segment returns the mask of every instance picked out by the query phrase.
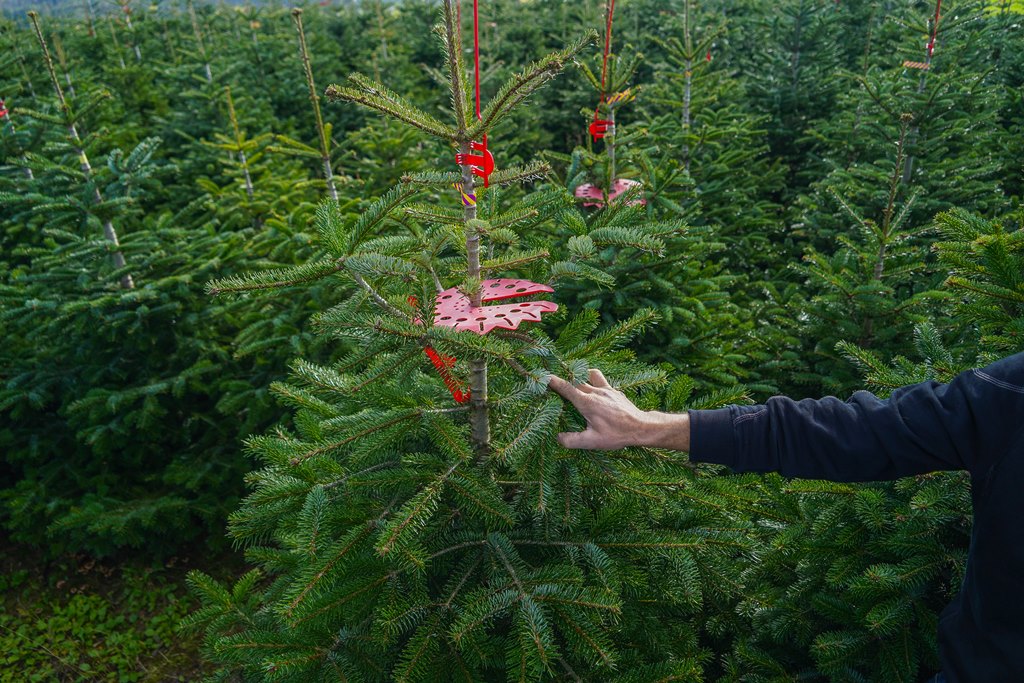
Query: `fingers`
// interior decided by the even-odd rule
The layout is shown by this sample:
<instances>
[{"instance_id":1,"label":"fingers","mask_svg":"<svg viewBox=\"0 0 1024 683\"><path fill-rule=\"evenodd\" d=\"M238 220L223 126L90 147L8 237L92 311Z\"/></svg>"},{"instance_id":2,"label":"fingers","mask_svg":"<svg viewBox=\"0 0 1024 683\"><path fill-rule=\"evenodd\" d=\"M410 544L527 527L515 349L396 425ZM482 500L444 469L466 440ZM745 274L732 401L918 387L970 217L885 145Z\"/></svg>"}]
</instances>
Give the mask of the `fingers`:
<instances>
[{"instance_id":1,"label":"fingers","mask_svg":"<svg viewBox=\"0 0 1024 683\"><path fill-rule=\"evenodd\" d=\"M595 387L600 387L609 388L611 386L599 369L591 368L589 371L589 383Z\"/></svg>"},{"instance_id":2,"label":"fingers","mask_svg":"<svg viewBox=\"0 0 1024 683\"><path fill-rule=\"evenodd\" d=\"M585 394L589 394L595 388L587 384L573 385L566 381L554 375L550 375L548 387L553 390L564 398L574 403Z\"/></svg>"},{"instance_id":3,"label":"fingers","mask_svg":"<svg viewBox=\"0 0 1024 683\"><path fill-rule=\"evenodd\" d=\"M563 398L570 401L574 404L582 398L584 393L579 388L574 386L562 379L554 375L551 375L548 382L548 388L554 391Z\"/></svg>"},{"instance_id":4,"label":"fingers","mask_svg":"<svg viewBox=\"0 0 1024 683\"><path fill-rule=\"evenodd\" d=\"M557 438L560 445L565 448L574 449L594 449L594 434L589 428L581 432L567 432L559 433Z\"/></svg>"}]
</instances>

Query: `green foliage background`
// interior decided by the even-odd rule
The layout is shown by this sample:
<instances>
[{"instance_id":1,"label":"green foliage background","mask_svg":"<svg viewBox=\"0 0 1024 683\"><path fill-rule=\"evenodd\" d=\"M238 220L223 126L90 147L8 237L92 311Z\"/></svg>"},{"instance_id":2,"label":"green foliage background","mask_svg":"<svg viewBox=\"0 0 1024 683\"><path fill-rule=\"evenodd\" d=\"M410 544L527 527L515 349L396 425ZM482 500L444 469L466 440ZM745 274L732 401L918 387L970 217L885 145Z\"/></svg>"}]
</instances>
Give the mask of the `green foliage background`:
<instances>
[{"instance_id":1,"label":"green foliage background","mask_svg":"<svg viewBox=\"0 0 1024 683\"><path fill-rule=\"evenodd\" d=\"M44 549L41 557L3 580L8 599L69 553L159 561L179 553L218 558L240 545L253 568L232 589L198 573L191 580L202 605L189 624L205 629L205 656L216 680L338 679L450 680L469 648L443 649L464 636L477 653L464 661L477 680L917 681L936 669L935 619L961 577L970 529L968 481L958 474L928 475L890 483L847 485L731 475L665 453L572 454L555 447L552 435L578 419L513 372L492 371L492 396L508 398L495 439L506 448L504 470L479 467L456 484L429 484L465 440L459 416L432 418L295 469L290 463L302 445L368 429L400 412L451 407L447 393L425 358L350 332L372 322L372 303L347 273L362 274L404 311L409 293L430 300L429 262L449 287L462 281L465 260L445 235L461 230L459 201L438 173L453 171L451 144L355 105L324 104L328 150L340 201L323 205L328 190L292 16L277 6L126 2L95 2L91 15L40 17L67 107L60 107L31 27L21 13L0 20L0 93L9 109L0 140L0 521L10 542ZM739 2L619 0L612 59L617 88L634 87L638 97L617 110L615 175L641 181L643 208L583 209L570 195L583 182L607 185L612 171L606 146L585 133L599 96L587 74L600 70L600 45L590 45L490 133L500 169L544 160L527 182L481 197L481 217L493 223L495 275L554 281L560 313L493 348L440 334L430 342L463 360L516 358L537 380L547 371L578 375L597 364L644 407L677 410L790 394L795 398L891 388L954 373L1021 350L1024 39L1015 2L946 2L929 71L902 66L924 58L935 4L913 0ZM384 83L422 113L446 122L453 116L434 1L307 4L303 15L317 92L355 72ZM108 594L43 600L0 621L12 639L5 666L71 681L93 670L130 680L134 653L166 646L183 604L141 607L138 577L123 581L131 597L110 608ZM484 105L510 77L604 21L600 3L498 0L483 4ZM353 567L335 566L323 555L387 509L381 491L428 502L432 512L389 560L370 539ZM46 633L116 632L136 612L153 627L109 654L60 650L77 668L60 668L34 644ZM290 272L290 285L272 296L209 297L210 280L260 284L259 271ZM471 599L446 616L430 603L456 575L467 577ZM311 576L326 580L309 595L307 631L295 631L288 606ZM342 273L318 280L354 229L369 229ZM491 569L478 575L470 552L415 570L416 561L460 542ZM391 577L344 611L328 606L379 575ZM568 500L563 522L530 501L545 490ZM356 488L324 484L393 461ZM494 591L509 573L532 586L519 597ZM540 537L576 544L573 551L522 550ZM401 379L387 388L337 392L379 375ZM439 509L470 518L457 542ZM499 494L493 482L528 476L534 485ZM436 650L421 664L409 654L428 640ZM562 657L525 656L533 641ZM118 232L118 248L102 237L108 222ZM327 550L310 551L312 527Z\"/></svg>"}]
</instances>

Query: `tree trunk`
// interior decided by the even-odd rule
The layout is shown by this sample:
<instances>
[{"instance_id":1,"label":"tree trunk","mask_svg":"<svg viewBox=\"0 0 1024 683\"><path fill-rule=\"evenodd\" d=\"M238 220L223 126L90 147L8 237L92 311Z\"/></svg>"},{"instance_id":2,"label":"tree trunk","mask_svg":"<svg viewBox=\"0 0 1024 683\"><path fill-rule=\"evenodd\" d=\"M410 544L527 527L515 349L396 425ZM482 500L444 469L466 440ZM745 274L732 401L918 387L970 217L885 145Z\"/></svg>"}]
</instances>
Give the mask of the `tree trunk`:
<instances>
[{"instance_id":1,"label":"tree trunk","mask_svg":"<svg viewBox=\"0 0 1024 683\"><path fill-rule=\"evenodd\" d=\"M487 365L486 360L472 360L470 364L470 409L471 441L477 456L485 457L489 454L490 438L489 417L487 403L488 396ZM477 217L475 202L464 206L464 217L466 228L467 272L469 281L477 283L477 287L470 298L471 305L477 307L482 305L482 293L479 284L481 274L480 261L480 234L474 229L470 228L470 222ZM462 191L469 195L474 195L474 178L471 165L462 165ZM470 142L462 142L460 146L460 152L467 155L471 153Z\"/></svg>"}]
</instances>

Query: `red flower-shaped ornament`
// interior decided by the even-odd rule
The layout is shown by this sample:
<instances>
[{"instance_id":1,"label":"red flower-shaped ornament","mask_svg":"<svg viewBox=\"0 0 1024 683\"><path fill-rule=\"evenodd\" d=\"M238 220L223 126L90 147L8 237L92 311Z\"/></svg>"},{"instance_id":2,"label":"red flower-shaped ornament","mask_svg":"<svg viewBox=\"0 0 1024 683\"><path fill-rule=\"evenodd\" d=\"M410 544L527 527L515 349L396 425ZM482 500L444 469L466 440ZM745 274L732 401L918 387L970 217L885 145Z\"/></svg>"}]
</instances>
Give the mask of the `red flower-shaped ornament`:
<instances>
[{"instance_id":1,"label":"red flower-shaped ornament","mask_svg":"<svg viewBox=\"0 0 1024 683\"><path fill-rule=\"evenodd\" d=\"M479 334L486 334L496 328L516 330L521 322L528 321L533 322L540 321L542 313L557 311L558 305L548 301L534 301L488 306L473 307L468 297L456 288L450 288L437 295L434 325L473 331ZM494 279L481 282L481 301L486 302L525 297L535 294L554 292L549 286L524 280L512 279Z\"/></svg>"},{"instance_id":2,"label":"red flower-shaped ornament","mask_svg":"<svg viewBox=\"0 0 1024 683\"><path fill-rule=\"evenodd\" d=\"M488 306L473 307L469 298L457 288L453 287L439 293L436 298L434 324L484 335L494 329L516 330L522 322L539 322L543 313L557 311L558 305L549 301L528 301ZM520 279L492 279L481 282L481 303L517 298L555 291L549 286ZM462 404L470 399L470 393L463 382L453 377L450 371L456 361L455 357L441 355L428 345L424 350L456 401Z\"/></svg>"}]
</instances>

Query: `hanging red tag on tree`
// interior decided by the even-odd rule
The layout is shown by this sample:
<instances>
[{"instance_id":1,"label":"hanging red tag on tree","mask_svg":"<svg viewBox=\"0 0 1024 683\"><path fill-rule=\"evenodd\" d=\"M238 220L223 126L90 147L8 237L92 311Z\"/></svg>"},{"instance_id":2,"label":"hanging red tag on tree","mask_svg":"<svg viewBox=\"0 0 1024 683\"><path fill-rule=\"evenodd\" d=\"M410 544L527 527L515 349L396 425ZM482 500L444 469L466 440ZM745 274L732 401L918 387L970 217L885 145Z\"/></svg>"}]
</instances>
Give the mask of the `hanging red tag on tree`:
<instances>
[{"instance_id":1,"label":"hanging red tag on tree","mask_svg":"<svg viewBox=\"0 0 1024 683\"><path fill-rule=\"evenodd\" d=\"M512 330L518 329L519 323L540 321L542 313L557 311L558 305L548 301L532 301L492 306L472 306L469 298L456 288L450 288L437 295L434 324L453 328L457 330L468 330L483 335L497 328ZM481 302L487 302L528 296L539 293L549 293L554 291L550 286L519 279L491 279L481 282Z\"/></svg>"},{"instance_id":2,"label":"hanging red tag on tree","mask_svg":"<svg viewBox=\"0 0 1024 683\"><path fill-rule=\"evenodd\" d=\"M485 188L489 186L489 175L494 171L494 160L492 154L487 148L487 138L484 134L482 143L471 142L470 146L473 152L467 153L458 153L455 157L456 163L460 165L471 165L473 174L479 177L483 178Z\"/></svg>"},{"instance_id":3,"label":"hanging red tag on tree","mask_svg":"<svg viewBox=\"0 0 1024 683\"><path fill-rule=\"evenodd\" d=\"M481 177L485 188L489 187L489 177L495 166L493 157L487 146L487 135L485 131L481 142L471 141L470 146L472 151L468 153L457 153L455 157L456 163L460 165L471 165L473 175ZM475 90L475 112L477 120L481 120L480 67L478 0L474 0L473 5L474 40L474 68Z\"/></svg>"},{"instance_id":4,"label":"hanging red tag on tree","mask_svg":"<svg viewBox=\"0 0 1024 683\"><path fill-rule=\"evenodd\" d=\"M448 327L462 331L470 331L483 335L495 329L516 330L522 322L539 322L543 313L558 311L558 305L549 301L528 301L490 306L472 306L470 299L455 286L439 293L436 298L434 325ZM525 280L505 278L484 280L481 284L481 302L499 301L555 291L550 286ZM439 354L432 347L426 346L425 351L455 400L460 403L469 402L470 394L465 383L452 375L451 371L457 358ZM416 298L409 296L409 303L416 304ZM422 324L418 318L415 323Z\"/></svg>"},{"instance_id":5,"label":"hanging red tag on tree","mask_svg":"<svg viewBox=\"0 0 1024 683\"><path fill-rule=\"evenodd\" d=\"M595 110L595 117L589 127L589 131L595 142L596 141L605 137L612 125L612 121L599 118L597 110Z\"/></svg>"},{"instance_id":6,"label":"hanging red tag on tree","mask_svg":"<svg viewBox=\"0 0 1024 683\"><path fill-rule=\"evenodd\" d=\"M577 187L575 191L575 196L583 201L583 207L604 207L604 194L600 188L587 182ZM610 203L615 201L619 196L631 188L640 185L639 181L629 179L617 178L608 193L608 199ZM646 199L639 197L628 202L628 205L646 205Z\"/></svg>"}]
</instances>

